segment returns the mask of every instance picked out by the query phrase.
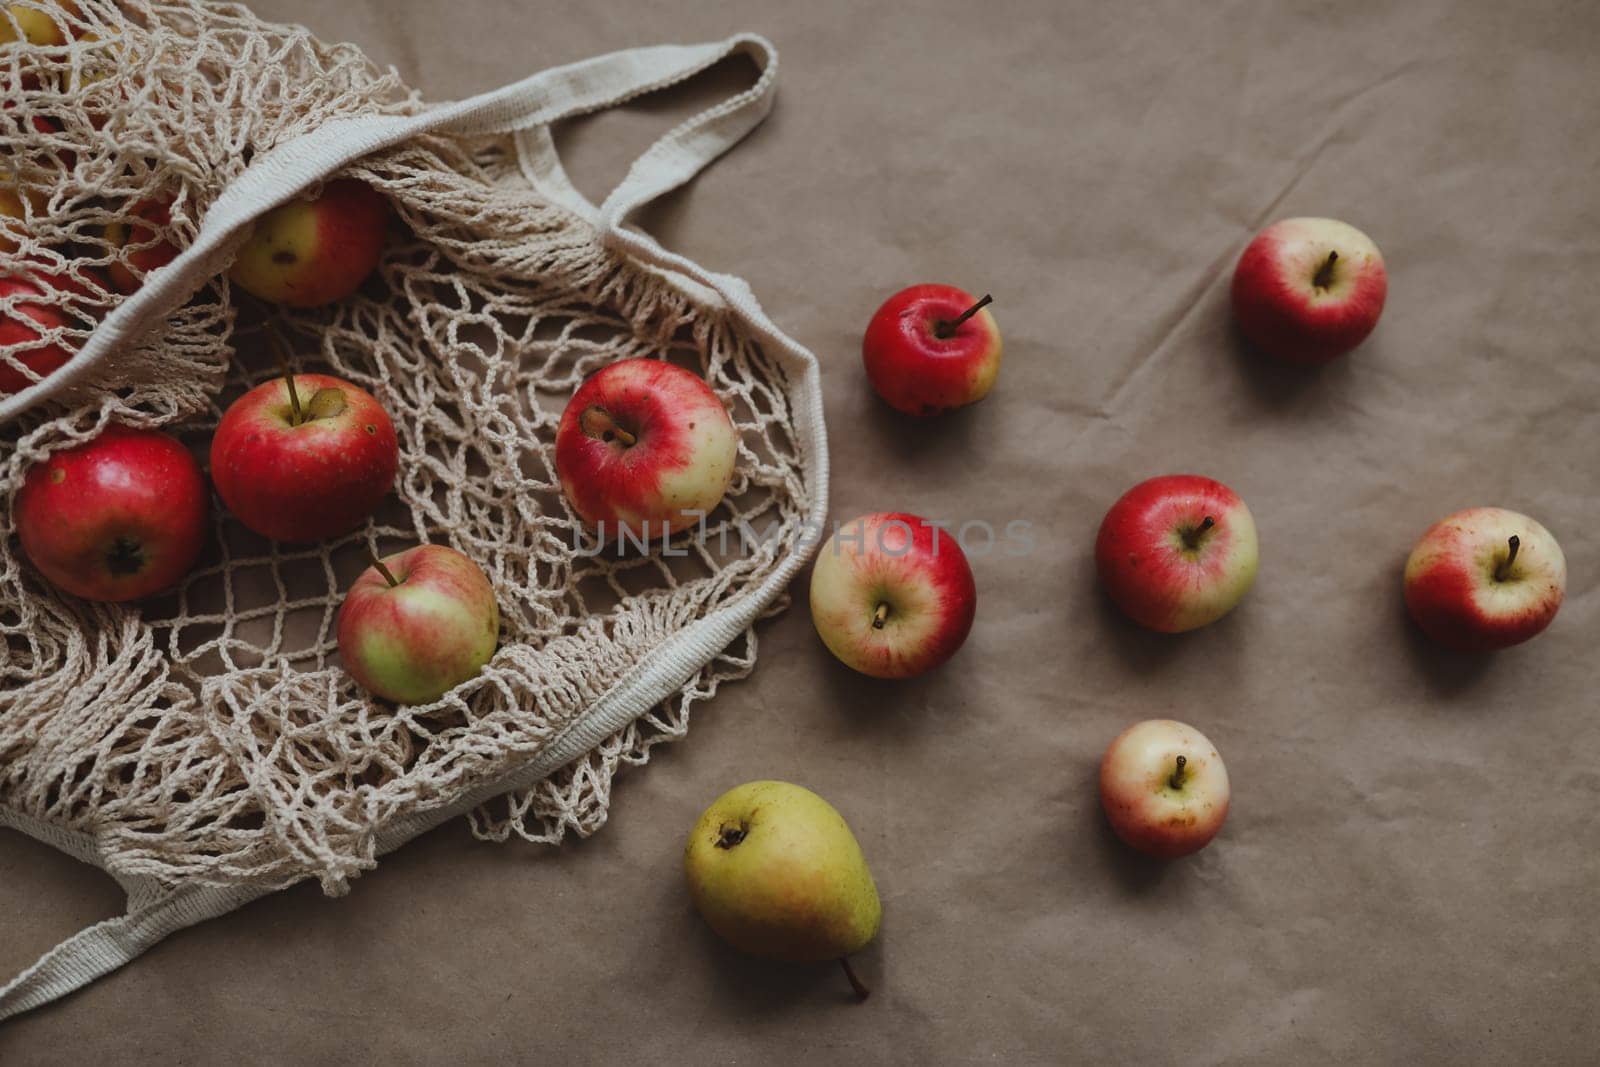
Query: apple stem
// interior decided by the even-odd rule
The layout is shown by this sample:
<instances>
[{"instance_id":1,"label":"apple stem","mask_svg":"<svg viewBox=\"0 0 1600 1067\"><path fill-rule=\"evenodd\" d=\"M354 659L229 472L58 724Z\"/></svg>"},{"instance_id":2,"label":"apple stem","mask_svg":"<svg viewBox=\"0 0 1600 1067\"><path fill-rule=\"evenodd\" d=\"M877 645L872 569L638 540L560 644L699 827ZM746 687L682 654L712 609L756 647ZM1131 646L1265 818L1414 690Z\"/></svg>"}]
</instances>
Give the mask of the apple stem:
<instances>
[{"instance_id":1,"label":"apple stem","mask_svg":"<svg viewBox=\"0 0 1600 1067\"><path fill-rule=\"evenodd\" d=\"M1191 549L1197 548L1201 537L1215 525L1215 519L1207 514L1199 526L1195 528L1185 535L1184 540L1187 547Z\"/></svg>"},{"instance_id":2,"label":"apple stem","mask_svg":"<svg viewBox=\"0 0 1600 1067\"><path fill-rule=\"evenodd\" d=\"M1520 546L1520 538L1516 535L1511 535L1508 540L1508 554L1506 558L1499 566L1496 571L1495 577L1497 581L1505 581L1509 576L1509 572L1517 557Z\"/></svg>"},{"instance_id":3,"label":"apple stem","mask_svg":"<svg viewBox=\"0 0 1600 1067\"><path fill-rule=\"evenodd\" d=\"M1168 785L1173 789L1181 789L1185 778L1185 770L1187 761L1186 756L1180 754L1175 759L1176 766L1174 772L1169 776Z\"/></svg>"},{"instance_id":4,"label":"apple stem","mask_svg":"<svg viewBox=\"0 0 1600 1067\"><path fill-rule=\"evenodd\" d=\"M400 584L386 565L373 549L369 549L369 554L373 566L387 582L388 586L392 588Z\"/></svg>"},{"instance_id":5,"label":"apple stem","mask_svg":"<svg viewBox=\"0 0 1600 1067\"><path fill-rule=\"evenodd\" d=\"M858 999L864 1001L870 996L870 989L863 983L855 972L847 957L841 957L839 961L852 988Z\"/></svg>"},{"instance_id":6,"label":"apple stem","mask_svg":"<svg viewBox=\"0 0 1600 1067\"><path fill-rule=\"evenodd\" d=\"M947 339L953 336L963 324L986 306L993 302L992 295L986 294L953 321L939 323L935 330L935 335L942 339Z\"/></svg>"},{"instance_id":7,"label":"apple stem","mask_svg":"<svg viewBox=\"0 0 1600 1067\"><path fill-rule=\"evenodd\" d=\"M885 602L878 604L874 613L872 620L872 624L875 629L883 629L890 612L889 605Z\"/></svg>"},{"instance_id":8,"label":"apple stem","mask_svg":"<svg viewBox=\"0 0 1600 1067\"><path fill-rule=\"evenodd\" d=\"M292 412L290 422L291 426L298 426L304 421L286 346L281 335L271 318L264 320L264 328L288 389Z\"/></svg>"},{"instance_id":9,"label":"apple stem","mask_svg":"<svg viewBox=\"0 0 1600 1067\"><path fill-rule=\"evenodd\" d=\"M1319 269L1313 280L1313 284L1316 288L1323 289L1327 288L1331 285L1334 266L1338 258L1338 252L1330 251L1326 260Z\"/></svg>"},{"instance_id":10,"label":"apple stem","mask_svg":"<svg viewBox=\"0 0 1600 1067\"><path fill-rule=\"evenodd\" d=\"M637 440L636 436L620 427L613 427L611 431L617 440L621 442L625 447L630 447L634 445Z\"/></svg>"}]
</instances>

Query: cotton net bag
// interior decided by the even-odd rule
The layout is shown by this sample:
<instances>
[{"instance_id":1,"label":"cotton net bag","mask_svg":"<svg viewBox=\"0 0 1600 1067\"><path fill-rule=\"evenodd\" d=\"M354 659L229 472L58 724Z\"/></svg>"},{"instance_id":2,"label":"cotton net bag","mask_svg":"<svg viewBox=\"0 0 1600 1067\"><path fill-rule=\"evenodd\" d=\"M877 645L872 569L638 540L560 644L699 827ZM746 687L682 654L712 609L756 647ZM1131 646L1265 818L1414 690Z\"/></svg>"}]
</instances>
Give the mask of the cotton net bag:
<instances>
[{"instance_id":1,"label":"cotton net bag","mask_svg":"<svg viewBox=\"0 0 1600 1067\"><path fill-rule=\"evenodd\" d=\"M624 224L633 209L687 180L761 121L772 105L777 54L761 37L624 51L548 71L471 100L431 107L351 46L326 46L299 28L266 24L241 7L180 0L21 0L0 16L0 179L18 208L0 216L1 273L35 284L25 302L57 308L60 323L0 335L0 381L14 377L0 407L0 821L108 870L128 892L127 914L80 932L0 991L0 1019L46 1003L123 964L168 933L310 877L335 896L384 852L463 812L479 837L553 842L603 824L614 772L685 732L691 707L754 667L757 619L776 611L823 523L828 469L816 361L769 322L741 280L702 269ZM379 272L350 300L277 316L296 370L327 370L371 391L393 417L401 468L390 503L361 531L324 545L278 545L247 532L213 498L210 546L174 592L130 607L90 603L52 589L21 555L11 515L28 466L115 423L163 428L203 452L226 404L275 369L248 357L251 314L225 273L253 218L336 177L363 180L390 199L396 216ZM700 373L725 403L741 439L734 482L718 510L667 545L598 547L558 491L553 436L564 403L587 373L630 356L667 359ZM424 541L450 545L476 560L493 582L502 619L499 651L480 675L427 706L396 706L366 695L339 665L332 627L342 595L368 557ZM548 125L685 79L736 53L755 61L755 86L679 125L645 153L599 207L572 188L556 156ZM137 252L167 240L184 252L146 275ZM73 356L41 377L31 356L47 341ZM169 198L171 223L159 225L139 205ZM20 315L16 293L0 298L0 323ZM26 39L38 15L57 40ZM132 295L107 282L121 264Z\"/></svg>"}]
</instances>

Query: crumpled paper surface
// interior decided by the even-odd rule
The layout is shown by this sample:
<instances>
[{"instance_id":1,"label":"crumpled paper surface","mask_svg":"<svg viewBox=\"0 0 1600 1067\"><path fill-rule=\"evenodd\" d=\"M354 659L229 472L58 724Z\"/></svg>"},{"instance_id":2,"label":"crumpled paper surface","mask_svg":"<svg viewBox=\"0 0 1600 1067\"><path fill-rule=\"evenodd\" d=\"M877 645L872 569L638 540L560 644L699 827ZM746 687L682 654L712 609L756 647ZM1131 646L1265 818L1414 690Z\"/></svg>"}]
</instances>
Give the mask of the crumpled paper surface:
<instances>
[{"instance_id":1,"label":"crumpled paper surface","mask_svg":"<svg viewBox=\"0 0 1600 1067\"><path fill-rule=\"evenodd\" d=\"M1600 456L1600 137L1600 13L1579 5L1163 4L547 3L259 0L258 12L360 45L435 100L467 95L544 67L631 45L764 32L782 51L781 98L773 119L696 183L637 216L669 247L748 280L770 314L823 360L834 466L833 516L900 508L938 519L1031 522L1034 551L974 556L980 611L969 645L940 672L898 686L863 680L831 661L802 605L764 628L758 672L697 712L690 738L619 780L610 826L559 850L478 845L457 822L396 853L338 902L306 885L179 935L89 990L0 1028L0 1062L477 1062L552 1057L571 1062L972 1062L1591 1061L1600 1038L1599 818ZM679 868L683 834L722 790L758 776L801 781L838 805L861 839L886 903L883 936L856 964L877 992L858 1007L835 968L771 966L718 945L690 909ZM1242 608L1215 626L1177 639L1144 633L1122 620L1095 589L1090 546L1104 509L1134 481L1175 470L1211 474L1242 493L1261 528L1262 574ZM1566 607L1535 643L1480 661L1438 653L1405 620L1399 574L1412 542L1437 517L1475 503L1508 506L1539 517L1563 544L1571 574ZM1375 336L1351 357L1316 374L1272 367L1243 348L1226 309L1228 271L1253 230L1295 213L1344 217L1375 237L1391 270L1390 303ZM925 423L896 416L872 397L859 366L860 333L880 300L906 283L938 280L993 294L1008 356L995 393L978 407ZM1130 721L1157 715L1193 722L1220 747L1235 788L1228 825L1205 853L1165 867L1128 854L1103 824L1094 781L1103 746ZM0 974L7 976L122 902L110 880L14 833L0 833ZM736 66L668 96L573 125L558 138L578 183L597 200L660 131L744 82Z\"/></svg>"}]
</instances>

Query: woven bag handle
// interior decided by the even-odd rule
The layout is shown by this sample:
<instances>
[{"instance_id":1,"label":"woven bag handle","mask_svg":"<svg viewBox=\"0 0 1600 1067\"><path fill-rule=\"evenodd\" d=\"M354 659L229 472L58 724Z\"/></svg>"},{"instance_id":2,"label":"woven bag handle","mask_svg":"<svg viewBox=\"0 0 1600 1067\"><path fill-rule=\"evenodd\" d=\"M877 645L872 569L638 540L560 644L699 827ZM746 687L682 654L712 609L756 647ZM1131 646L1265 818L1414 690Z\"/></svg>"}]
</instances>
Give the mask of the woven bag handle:
<instances>
[{"instance_id":1,"label":"woven bag handle","mask_svg":"<svg viewBox=\"0 0 1600 1067\"><path fill-rule=\"evenodd\" d=\"M105 318L69 362L43 380L0 400L1 423L81 380L124 345L132 343L170 315L211 278L225 269L238 237L253 220L363 156L424 134L489 135L539 128L568 117L600 110L682 81L737 53L751 54L763 72L756 86L676 127L644 154L601 210L607 226L618 226L632 209L687 180L740 139L768 114L776 87L777 54L770 42L754 34L741 34L717 43L647 47L622 51L548 70L480 96L431 108L413 116L370 115L334 120L263 155L223 191L205 216L194 242Z\"/></svg>"}]
</instances>

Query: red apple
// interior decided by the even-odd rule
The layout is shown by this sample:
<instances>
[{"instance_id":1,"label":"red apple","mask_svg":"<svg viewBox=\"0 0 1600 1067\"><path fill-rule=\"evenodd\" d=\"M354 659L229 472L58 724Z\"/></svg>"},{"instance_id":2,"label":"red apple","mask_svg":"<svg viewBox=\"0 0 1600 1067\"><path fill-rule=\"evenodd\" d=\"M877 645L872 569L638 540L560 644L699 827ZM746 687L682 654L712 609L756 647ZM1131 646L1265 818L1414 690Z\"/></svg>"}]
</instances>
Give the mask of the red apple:
<instances>
[{"instance_id":1,"label":"red apple","mask_svg":"<svg viewBox=\"0 0 1600 1067\"><path fill-rule=\"evenodd\" d=\"M131 219L119 219L105 226L106 242L123 254L121 258L113 259L107 268L107 274L115 286L123 293L132 293L141 286L145 275L171 262L180 250L158 232L170 226L170 198L140 200L127 209Z\"/></svg>"},{"instance_id":2,"label":"red apple","mask_svg":"<svg viewBox=\"0 0 1600 1067\"><path fill-rule=\"evenodd\" d=\"M1257 347L1276 358L1296 364L1321 364L1332 360L1355 348L1372 332L1384 307L1387 290L1386 270L1379 250L1363 232L1345 223L1327 218L1292 218L1274 223L1257 235L1243 253L1235 269L1232 285L1233 310L1243 333Z\"/></svg>"},{"instance_id":3,"label":"red apple","mask_svg":"<svg viewBox=\"0 0 1600 1067\"><path fill-rule=\"evenodd\" d=\"M362 182L346 179L326 183L318 198L294 200L269 212L257 219L230 272L231 280L259 299L294 307L313 307L341 300L353 293L378 266L385 240L390 209L386 198Z\"/></svg>"},{"instance_id":4,"label":"red apple","mask_svg":"<svg viewBox=\"0 0 1600 1067\"><path fill-rule=\"evenodd\" d=\"M337 627L340 654L347 669L363 687L381 697L404 704L428 704L479 673L497 649L499 618L493 587L478 566L466 556L446 546L425 544L376 561L354 583L341 607Z\"/></svg>"},{"instance_id":5,"label":"red apple","mask_svg":"<svg viewBox=\"0 0 1600 1067\"><path fill-rule=\"evenodd\" d=\"M73 595L100 601L125 601L144 597L169 587L191 568L203 545L206 531L207 495L200 469L190 452L174 439L157 431L111 426L93 440L57 453L30 468L16 499L16 525L25 554L50 582Z\"/></svg>"},{"instance_id":6,"label":"red apple","mask_svg":"<svg viewBox=\"0 0 1600 1067\"><path fill-rule=\"evenodd\" d=\"M1529 640L1548 627L1563 602L1566 582L1566 563L1560 547L1545 526L1523 514L1495 507L1477 507L1454 513L1430 527L1414 548L1405 567L1404 594L1409 613L1423 631L1439 643L1459 651L1483 652L1501 649Z\"/></svg>"},{"instance_id":7,"label":"red apple","mask_svg":"<svg viewBox=\"0 0 1600 1067\"><path fill-rule=\"evenodd\" d=\"M814 626L829 650L842 662L861 673L880 678L905 678L923 673L945 663L965 642L975 617L976 586L966 557L955 537L919 517L899 512L865 515L840 526L821 550L811 580L810 602Z\"/></svg>"},{"instance_id":8,"label":"red apple","mask_svg":"<svg viewBox=\"0 0 1600 1067\"><path fill-rule=\"evenodd\" d=\"M41 379L68 362L72 353L61 341L47 339L45 331L76 326L63 307L72 295L83 295L83 288L75 282L52 274L35 274L0 276L0 301L10 300L10 307L0 308L0 350L7 354L0 357L0 396L16 393L35 383L22 371L23 366ZM13 365L13 359L22 366Z\"/></svg>"},{"instance_id":9,"label":"red apple","mask_svg":"<svg viewBox=\"0 0 1600 1067\"><path fill-rule=\"evenodd\" d=\"M612 363L586 378L567 405L557 430L555 463L565 497L585 522L601 527L600 534L626 531L637 540L668 536L690 526L717 507L731 482L737 457L738 438L722 402L699 376L660 360L637 358Z\"/></svg>"},{"instance_id":10,"label":"red apple","mask_svg":"<svg viewBox=\"0 0 1600 1067\"><path fill-rule=\"evenodd\" d=\"M1250 512L1238 495L1222 483L1197 475L1167 475L1142 482L1125 493L1106 514L1098 534L1095 551L1098 574L1111 599L1134 621L1153 630L1172 633L1187 631L1216 621L1234 608L1255 581L1259 558L1256 528Z\"/></svg>"},{"instance_id":11,"label":"red apple","mask_svg":"<svg viewBox=\"0 0 1600 1067\"><path fill-rule=\"evenodd\" d=\"M373 397L358 386L330 375L306 373L272 380L254 388L229 406L213 435L210 456L212 478L225 505L245 526L267 537L280 541L307 542L332 538L353 531L373 513L393 486L398 466L398 440L388 415Z\"/></svg>"},{"instance_id":12,"label":"red apple","mask_svg":"<svg viewBox=\"0 0 1600 1067\"><path fill-rule=\"evenodd\" d=\"M1099 779L1102 805L1115 832L1129 846L1151 855L1170 859L1193 853L1208 844L1220 830L1228 812L1231 788L1224 764L1211 742L1195 728L1173 720L1146 720L1131 726L1110 743L1102 760Z\"/></svg>"},{"instance_id":13,"label":"red apple","mask_svg":"<svg viewBox=\"0 0 1600 1067\"><path fill-rule=\"evenodd\" d=\"M890 296L870 320L863 342L863 359L871 385L886 402L899 411L913 416L929 416L980 401L988 394L997 379L1002 359L1001 333L986 306L992 299L987 295L978 300L954 286L929 284L910 287Z\"/></svg>"}]
</instances>

